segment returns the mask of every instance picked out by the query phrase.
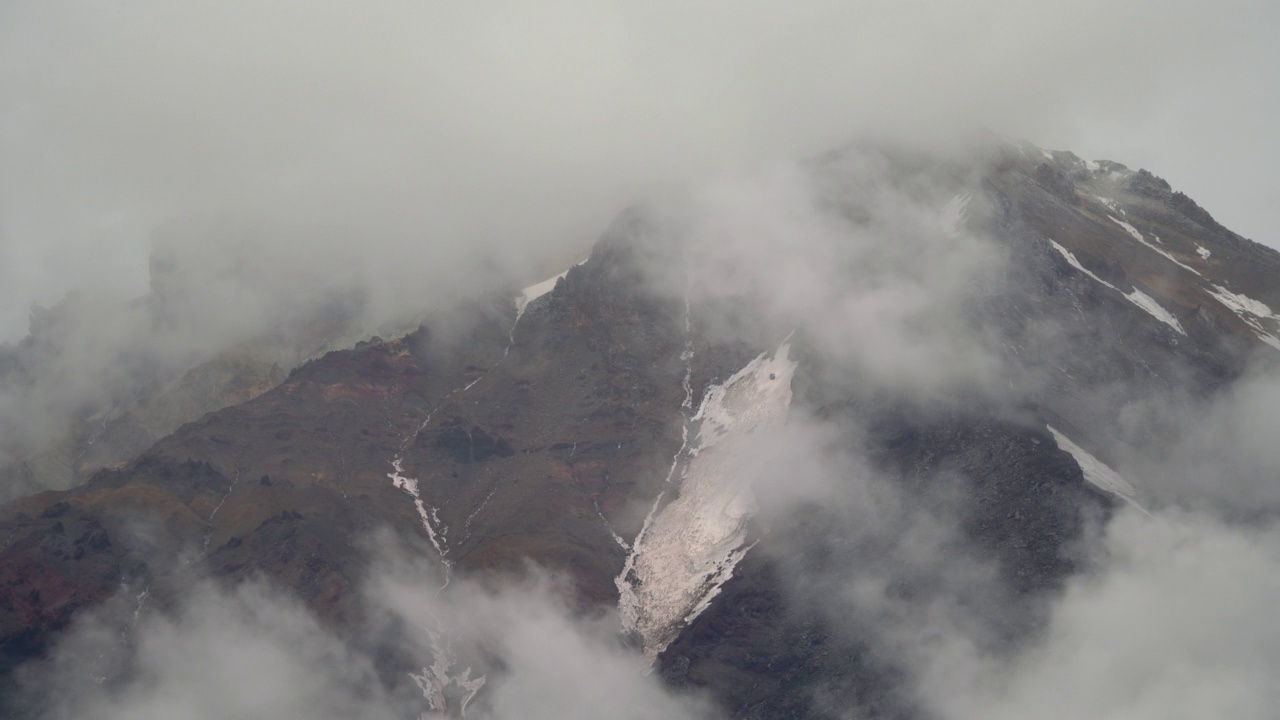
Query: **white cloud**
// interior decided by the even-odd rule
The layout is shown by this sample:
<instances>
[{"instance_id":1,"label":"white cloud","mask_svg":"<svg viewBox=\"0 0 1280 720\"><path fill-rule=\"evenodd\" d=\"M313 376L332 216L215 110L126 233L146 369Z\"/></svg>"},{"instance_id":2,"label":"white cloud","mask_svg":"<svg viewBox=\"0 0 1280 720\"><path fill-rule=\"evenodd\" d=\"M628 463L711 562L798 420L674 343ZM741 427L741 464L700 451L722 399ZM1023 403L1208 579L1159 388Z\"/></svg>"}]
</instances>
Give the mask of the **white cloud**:
<instances>
[{"instance_id":1,"label":"white cloud","mask_svg":"<svg viewBox=\"0 0 1280 720\"><path fill-rule=\"evenodd\" d=\"M907 3L809 1L781 6L760 2L596 4L571 0L533 4L373 2L185 3L127 0L116 2L10 2L0 13L0 158L1 236L16 264L0 269L1 338L21 333L29 301L51 303L69 288L89 285L138 292L149 230L159 221L201 212L248 212L343 227L371 260L371 275L395 286L447 284L460 258L498 254L518 269L543 256L581 247L616 209L657 188L755 161L819 151L863 131L891 129L910 138L947 137L975 124L1088 153L1097 147L1130 164L1149 164L1197 196L1212 212L1220 199L1246 234L1274 238L1276 218L1256 197L1266 161L1278 152L1271 133L1280 100L1268 81L1276 67L1276 8L1260 0L1221 4L1094 1L1054 7L995 0L963 4L919 0Z\"/></svg>"},{"instance_id":2,"label":"white cloud","mask_svg":"<svg viewBox=\"0 0 1280 720\"><path fill-rule=\"evenodd\" d=\"M245 583L230 591L208 582L193 583L163 608L148 609L136 623L129 620L132 598L123 596L82 616L55 649L50 662L27 667L24 690L41 717L50 720L89 718L403 718L427 708L422 695L403 669L389 679L376 671L377 664L403 656L430 666L443 651L472 670L470 677L486 676L483 691L466 706L466 717L494 720L611 717L633 719L707 720L714 716L710 706L694 695L674 696L645 671L643 659L621 645L614 616L576 617L564 588L540 572L500 582L456 578L443 594L433 573L423 565L399 558L378 569L368 584L370 629L345 627L340 631L322 625L309 609L264 581ZM446 691L455 713L460 696ZM395 643L378 645L393 636Z\"/></svg>"}]
</instances>

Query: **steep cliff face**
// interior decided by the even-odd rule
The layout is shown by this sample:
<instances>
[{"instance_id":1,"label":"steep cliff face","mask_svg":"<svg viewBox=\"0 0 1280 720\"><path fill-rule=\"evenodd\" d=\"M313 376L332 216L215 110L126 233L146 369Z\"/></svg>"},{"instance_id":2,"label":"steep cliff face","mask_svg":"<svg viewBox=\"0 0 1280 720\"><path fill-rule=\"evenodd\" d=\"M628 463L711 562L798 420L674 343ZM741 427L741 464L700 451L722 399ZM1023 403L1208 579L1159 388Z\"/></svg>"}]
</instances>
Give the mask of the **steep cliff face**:
<instances>
[{"instance_id":1,"label":"steep cliff face","mask_svg":"<svg viewBox=\"0 0 1280 720\"><path fill-rule=\"evenodd\" d=\"M805 231L832 237L820 254L784 243L766 248L765 266L823 257L847 283L876 289L880 270L912 278L908 286L932 302L900 316L870 291L844 307L777 304L770 297L804 287L758 287L749 271L704 246L717 238L668 215L636 209L619 218L583 263L519 293L432 312L416 332L327 354L278 379L250 383L245 400L192 421L124 463L98 472L83 487L21 498L0 510L0 639L5 671L44 652L78 612L121 594L135 599L139 615L174 602L194 575L232 582L264 576L291 590L329 626L356 635L366 610L360 589L378 558L369 537L382 529L435 566L444 598L453 578L520 571L529 561L571 577L578 610L617 609L621 633L672 687L704 690L732 717L834 717L853 707L872 717L916 717L908 669L879 634L875 615L837 615L829 601L856 576L882 577L904 605L952 591L993 644L1012 649L1038 631L1046 602L1082 563L1072 549L1095 521L1122 503L1144 504L1152 490L1129 482L1106 464L1135 438L1122 410L1144 397L1211 397L1280 348L1280 255L1232 234L1154 175L1021 145L998 145L961 163L884 150L835 152L804 167L822 220ZM441 714L484 706L486 669L451 654L448 626L432 627L432 658L388 654L380 676L389 686L417 688L424 708ZM947 570L914 558L916 520L941 515L966 556L991 573L982 598L947 584ZM967 238L982 238L978 258L994 260L937 295L929 271ZM900 246L878 208L889 203L916 208ZM922 345L885 363L877 346L905 340ZM931 354L933 334L953 335L964 352ZM889 247L849 256L846 247L869 237ZM880 321L901 323L906 331L857 335ZM797 445L793 432L799 422L822 428ZM820 487L779 493L819 473ZM909 356L924 368L886 374ZM749 280L726 291L723 279L735 272Z\"/></svg>"}]
</instances>

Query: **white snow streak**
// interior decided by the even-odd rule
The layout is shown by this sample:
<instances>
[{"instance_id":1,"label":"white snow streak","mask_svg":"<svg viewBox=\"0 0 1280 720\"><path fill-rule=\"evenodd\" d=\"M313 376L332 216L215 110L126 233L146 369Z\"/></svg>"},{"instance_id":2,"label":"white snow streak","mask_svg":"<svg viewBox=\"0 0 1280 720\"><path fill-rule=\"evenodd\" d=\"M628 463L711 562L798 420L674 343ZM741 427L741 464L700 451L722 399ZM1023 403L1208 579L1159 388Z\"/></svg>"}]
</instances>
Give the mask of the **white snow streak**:
<instances>
[{"instance_id":1,"label":"white snow streak","mask_svg":"<svg viewBox=\"0 0 1280 720\"><path fill-rule=\"evenodd\" d=\"M737 442L753 430L782 422L791 401L791 380L797 364L788 358L790 343L783 343L772 357L762 354L723 383L709 387L693 420L699 426L694 444L687 450L687 462L680 477L679 496L651 517L634 542L628 562L616 581L620 594L619 608L624 631L638 633L645 656L652 660L676 637L682 628L710 605L747 551L747 522L756 509L750 488L724 471L726 457ZM677 455L672 472L682 458Z\"/></svg>"},{"instance_id":2,"label":"white snow streak","mask_svg":"<svg viewBox=\"0 0 1280 720\"><path fill-rule=\"evenodd\" d=\"M1124 295L1129 301L1162 322L1168 325L1180 333L1186 334L1175 317L1160 305L1157 301L1136 288L1132 292Z\"/></svg>"},{"instance_id":3,"label":"white snow streak","mask_svg":"<svg viewBox=\"0 0 1280 720\"><path fill-rule=\"evenodd\" d=\"M1202 259L1208 260L1211 256L1211 252L1207 249L1202 246L1197 245L1197 254L1199 254Z\"/></svg>"},{"instance_id":4,"label":"white snow streak","mask_svg":"<svg viewBox=\"0 0 1280 720\"><path fill-rule=\"evenodd\" d=\"M218 512L225 503L232 493L239 479L239 471L237 470L226 492L220 501L215 507L206 521L207 528L203 543L202 552L207 555L209 546L213 532L213 522Z\"/></svg>"},{"instance_id":5,"label":"white snow streak","mask_svg":"<svg viewBox=\"0 0 1280 720\"><path fill-rule=\"evenodd\" d=\"M1237 314L1245 313L1262 318L1277 318L1269 306L1262 302L1241 294L1235 293L1217 285L1212 285L1209 292L1223 304Z\"/></svg>"},{"instance_id":6,"label":"white snow streak","mask_svg":"<svg viewBox=\"0 0 1280 720\"><path fill-rule=\"evenodd\" d=\"M509 341L501 357L495 365L479 377L448 393L438 406L431 410L411 435L402 442L401 451L392 460L393 472L387 474L395 486L413 497L419 515L429 538L439 554L445 568L445 586L447 586L452 565L447 558L448 548L443 541L448 529L438 519L438 509L427 505L421 496L418 479L405 476L403 466L404 452L428 424L434 415L448 399L471 389L507 358L514 341L514 332L524 312L532 302L552 292L560 279L564 278L571 269L586 263L589 257L553 277L523 289L521 295L515 299L516 315L509 333ZM493 496L492 492L467 520L465 528L469 531L470 522Z\"/></svg>"},{"instance_id":7,"label":"white snow streak","mask_svg":"<svg viewBox=\"0 0 1280 720\"><path fill-rule=\"evenodd\" d=\"M493 498L496 494L498 488L494 488L467 518L464 524L464 535L459 544L465 543L471 535L471 526L474 520Z\"/></svg>"},{"instance_id":8,"label":"white snow streak","mask_svg":"<svg viewBox=\"0 0 1280 720\"><path fill-rule=\"evenodd\" d=\"M1059 448L1072 456L1082 471L1086 481L1104 491L1121 498L1146 514L1150 514L1135 500L1136 492L1135 488L1115 471L1086 451L1052 426L1046 427L1053 436Z\"/></svg>"},{"instance_id":9,"label":"white snow streak","mask_svg":"<svg viewBox=\"0 0 1280 720\"><path fill-rule=\"evenodd\" d=\"M422 715L422 720L433 720L452 716L445 691L451 685L457 687L462 694L458 709L458 715L464 718L467 705L485 684L486 676L471 677L472 668L468 666L460 673L450 674L452 666L450 642L442 634L429 628L423 627L427 633L434 660L431 666L422 668L421 673L410 673L410 676L418 686L429 705L429 711Z\"/></svg>"},{"instance_id":10,"label":"white snow streak","mask_svg":"<svg viewBox=\"0 0 1280 720\"><path fill-rule=\"evenodd\" d=\"M1132 237L1145 246L1151 249L1177 265L1199 276L1200 272L1176 259L1173 255L1161 248L1147 241L1143 234L1127 222L1120 220L1108 214L1108 218L1126 230Z\"/></svg>"},{"instance_id":11,"label":"white snow streak","mask_svg":"<svg viewBox=\"0 0 1280 720\"><path fill-rule=\"evenodd\" d=\"M1125 214L1124 210L1120 208L1117 202L1110 198L1095 195L1094 197L1109 209L1114 212L1117 212L1121 214Z\"/></svg>"},{"instance_id":12,"label":"white snow streak","mask_svg":"<svg viewBox=\"0 0 1280 720\"><path fill-rule=\"evenodd\" d=\"M1130 224L1128 222L1120 220L1113 216L1108 215L1108 218L1126 230L1130 235L1143 244L1147 244L1145 238L1140 231L1139 231Z\"/></svg>"},{"instance_id":13,"label":"white snow streak","mask_svg":"<svg viewBox=\"0 0 1280 720\"><path fill-rule=\"evenodd\" d=\"M1280 321L1280 315L1275 314L1267 304L1241 294L1235 293L1215 284L1211 284L1208 292L1250 326L1261 341L1280 351L1280 340L1259 321L1263 319Z\"/></svg>"},{"instance_id":14,"label":"white snow streak","mask_svg":"<svg viewBox=\"0 0 1280 720\"><path fill-rule=\"evenodd\" d=\"M449 586L453 563L448 557L449 549L447 542L448 527L439 518L438 509L427 504L421 495L419 479L404 475L404 453L447 400L469 390L487 376L487 372L462 386L450 391L440 403L428 413L411 435L404 439L399 452L392 460L393 471L387 474L394 486L412 497L422 525L432 545L438 554L444 569L444 581L437 593L442 592ZM431 639L434 661L430 667L424 667L421 673L410 675L422 691L432 710L423 719L443 717L452 710L447 707L444 691L451 683L464 692L459 709L464 717L466 706L485 683L485 676L471 678L471 668L467 667L461 674L449 674L454 662L451 656L449 643L443 639L443 630L425 629ZM509 340L500 359L489 371L493 370L507 358L514 343L515 330L523 314L531 303L553 291L559 280L568 274L571 267L553 277L523 289L521 295L515 298L516 314L509 332ZM469 538L472 521L497 493L495 488L467 518L464 524L463 543ZM582 265L590 257L574 265Z\"/></svg>"},{"instance_id":15,"label":"white snow streak","mask_svg":"<svg viewBox=\"0 0 1280 720\"><path fill-rule=\"evenodd\" d=\"M1280 350L1280 338L1277 338L1276 336L1266 332L1258 332L1257 336L1261 341L1277 350Z\"/></svg>"},{"instance_id":16,"label":"white snow streak","mask_svg":"<svg viewBox=\"0 0 1280 720\"><path fill-rule=\"evenodd\" d=\"M692 368L692 361L694 357L694 349L692 329L692 316L690 298L693 280L692 270L686 258L686 285L684 295L684 314L685 348L681 355L681 359L685 367L685 371L681 386L685 392L685 398L681 407L692 410L693 392L691 384ZM687 426L685 427L685 435L687 441Z\"/></svg>"},{"instance_id":17,"label":"white snow streak","mask_svg":"<svg viewBox=\"0 0 1280 720\"><path fill-rule=\"evenodd\" d=\"M516 314L509 332L509 339L501 357L489 371L452 391L428 414L411 435L403 441L399 452L392 460L393 472L386 474L396 487L412 497L422 525L444 568L444 581L437 593L442 592L449 586L453 565L448 556L447 527L439 518L438 509L427 504L421 495L419 479L404 475L404 453L447 400L471 389L507 358L514 343L514 333L522 316L531 303L555 290L558 282L568 274L570 268L552 277L525 288L515 300ZM467 705L485 684L485 676L471 677L471 668L467 667L459 673L454 670L455 661L444 629L424 627L429 636L434 660L432 665L410 675L422 692L432 710L423 716L423 720L453 716L455 710L464 717ZM469 539L472 522L497 493L495 488L464 521L462 543ZM449 708L444 689L452 685L463 694L458 708ZM574 266L585 263L585 259Z\"/></svg>"},{"instance_id":18,"label":"white snow streak","mask_svg":"<svg viewBox=\"0 0 1280 720\"><path fill-rule=\"evenodd\" d=\"M1187 335L1176 318L1152 298L1136 288L1131 293L1124 293L1116 287L1090 271L1081 264L1071 251L1050 239L1051 244L1073 267L1099 283L1119 293L1136 306L1183 335Z\"/></svg>"},{"instance_id":19,"label":"white snow streak","mask_svg":"<svg viewBox=\"0 0 1280 720\"><path fill-rule=\"evenodd\" d=\"M435 508L429 508L422 499L419 489L419 481L415 478L410 478L403 475L402 458L398 457L393 460L394 472L386 474L393 482L394 486L410 495L413 499L423 526L428 535L429 539L439 555L445 569L445 584L447 586L451 568L451 563L446 557L448 549L442 544L443 536L447 530L439 521Z\"/></svg>"},{"instance_id":20,"label":"white snow streak","mask_svg":"<svg viewBox=\"0 0 1280 720\"><path fill-rule=\"evenodd\" d=\"M517 313L516 318L516 323L531 303L540 298L552 292L560 279L564 278L573 267L580 266L588 261L588 257L568 268L562 272L545 280L525 288L515 300Z\"/></svg>"}]
</instances>

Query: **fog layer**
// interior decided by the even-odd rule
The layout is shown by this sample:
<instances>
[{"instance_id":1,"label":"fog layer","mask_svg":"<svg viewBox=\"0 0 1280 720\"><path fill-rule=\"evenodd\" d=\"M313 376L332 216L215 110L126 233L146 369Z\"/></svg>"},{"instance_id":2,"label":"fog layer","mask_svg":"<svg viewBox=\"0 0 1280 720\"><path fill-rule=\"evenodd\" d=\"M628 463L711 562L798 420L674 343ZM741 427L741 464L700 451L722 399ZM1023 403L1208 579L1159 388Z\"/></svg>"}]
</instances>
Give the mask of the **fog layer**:
<instances>
[{"instance_id":1,"label":"fog layer","mask_svg":"<svg viewBox=\"0 0 1280 720\"><path fill-rule=\"evenodd\" d=\"M509 5L382 1L355 6L334 2L201 2L178 5L150 0L84 3L14 1L0 10L0 336L16 339L24 329L28 303L52 304L71 288L103 288L134 295L143 289L150 233L158 223L199 213L251 213L313 225L337 225L370 263L355 281L385 290L385 303L419 302L433 290L457 289L454 269L466 258L498 255L516 269L568 247L580 248L618 207L656 189L728 167L822 150L862 132L892 130L916 140L951 137L976 125L1089 154L1096 148L1132 165L1149 162L1207 206L1223 208L1223 222L1267 243L1279 224L1254 191L1277 150L1269 132L1276 113L1275 7L1259 0L1214 4L1137 0L1035 8L1011 1L878 3L811 0L782 7L758 2L592 4L572 1Z\"/></svg>"}]
</instances>

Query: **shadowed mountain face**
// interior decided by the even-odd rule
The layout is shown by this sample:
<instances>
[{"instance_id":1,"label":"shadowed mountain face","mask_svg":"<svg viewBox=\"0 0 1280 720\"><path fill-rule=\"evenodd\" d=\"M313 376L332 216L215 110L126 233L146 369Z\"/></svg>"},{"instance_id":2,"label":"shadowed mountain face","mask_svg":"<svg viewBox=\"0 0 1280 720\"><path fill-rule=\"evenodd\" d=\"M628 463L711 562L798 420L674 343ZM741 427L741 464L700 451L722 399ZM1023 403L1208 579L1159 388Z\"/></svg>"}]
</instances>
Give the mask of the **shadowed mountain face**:
<instances>
[{"instance_id":1,"label":"shadowed mountain face","mask_svg":"<svg viewBox=\"0 0 1280 720\"><path fill-rule=\"evenodd\" d=\"M629 211L610 228L584 263L516 301L500 297L434 311L416 332L326 354L243 395L252 399L209 413L74 489L19 498L0 510L0 664L12 713L34 713L43 701L14 668L39 661L80 613L123 597L132 606L121 631L180 605L194 577L230 584L265 579L292 592L331 632L374 656L379 683L435 714L487 713L501 701L502 661L456 658L443 642L427 658L371 635L368 585L387 543L429 562L446 598L453 580L523 573L531 563L568 578L573 609L586 617L617 608L620 642L649 657L671 691L705 693L727 717L931 717L915 691L914 663L884 628L943 598L992 654L1011 654L1042 632L1049 603L1087 562L1080 546L1117 506L1150 502L1159 492L1114 479L1108 463L1161 431L1133 420L1133 407L1149 400L1203 402L1226 390L1252 366L1280 359L1280 255L1231 233L1150 173L1025 146L1003 145L948 162L885 149L835 152L798 170L809 218L795 235L736 248L732 243L777 221L761 213L740 224L705 225L725 197L675 212ZM871 581L892 602L869 605L848 589ZM811 292L834 276L858 291ZM242 374L213 381L224 397Z\"/></svg>"}]
</instances>

